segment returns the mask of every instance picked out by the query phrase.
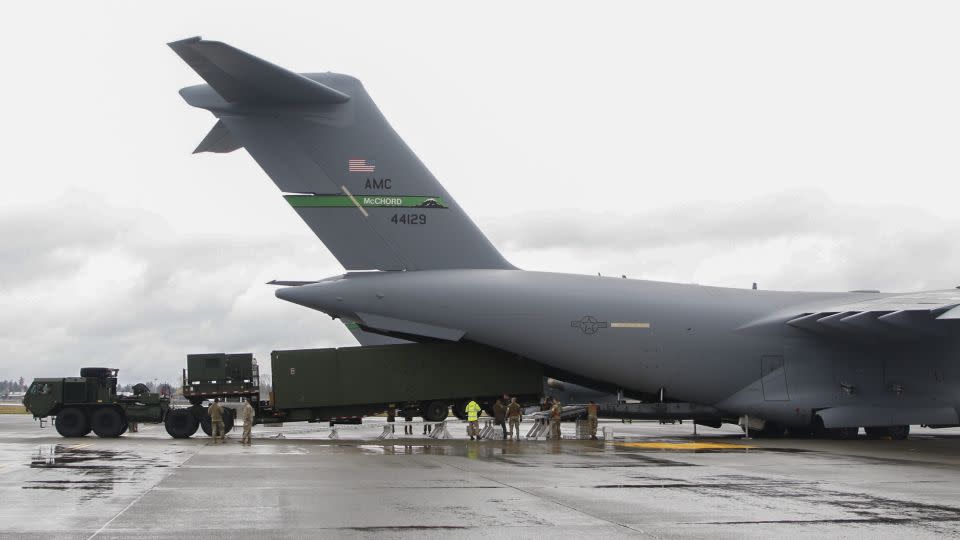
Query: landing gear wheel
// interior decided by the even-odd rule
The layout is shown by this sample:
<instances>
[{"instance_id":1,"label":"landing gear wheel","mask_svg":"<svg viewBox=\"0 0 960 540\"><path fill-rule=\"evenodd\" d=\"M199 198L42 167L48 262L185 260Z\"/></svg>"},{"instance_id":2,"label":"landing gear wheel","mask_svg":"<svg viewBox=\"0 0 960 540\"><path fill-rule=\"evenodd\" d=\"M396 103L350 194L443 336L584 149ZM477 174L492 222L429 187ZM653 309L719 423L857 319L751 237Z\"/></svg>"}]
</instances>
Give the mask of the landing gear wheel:
<instances>
[{"instance_id":1,"label":"landing gear wheel","mask_svg":"<svg viewBox=\"0 0 960 540\"><path fill-rule=\"evenodd\" d=\"M91 417L91 427L98 437L105 438L114 438L118 437L125 431L127 422L122 412L114 408L102 408L95 411Z\"/></svg>"},{"instance_id":2,"label":"landing gear wheel","mask_svg":"<svg viewBox=\"0 0 960 540\"><path fill-rule=\"evenodd\" d=\"M781 438L785 436L786 430L783 426L773 423L767 422L762 430L757 431L757 436L761 438Z\"/></svg>"},{"instance_id":3,"label":"landing gear wheel","mask_svg":"<svg viewBox=\"0 0 960 540\"><path fill-rule=\"evenodd\" d=\"M857 427L847 427L843 428L831 428L826 430L827 436L832 439L841 440L853 440L857 438L859 430Z\"/></svg>"},{"instance_id":4,"label":"landing gear wheel","mask_svg":"<svg viewBox=\"0 0 960 540\"><path fill-rule=\"evenodd\" d=\"M449 409L449 403L441 400L437 400L428 403L422 412L423 419L430 422L439 422L444 420L447 418Z\"/></svg>"},{"instance_id":5,"label":"landing gear wheel","mask_svg":"<svg viewBox=\"0 0 960 540\"><path fill-rule=\"evenodd\" d=\"M452 409L453 415L458 419L462 421L467 421L467 415L465 410L467 403L466 401L461 401L453 404Z\"/></svg>"},{"instance_id":6,"label":"landing gear wheel","mask_svg":"<svg viewBox=\"0 0 960 540\"><path fill-rule=\"evenodd\" d=\"M894 440L905 440L908 438L910 430L910 425L904 425L902 426L891 426L887 428L890 437Z\"/></svg>"},{"instance_id":7,"label":"landing gear wheel","mask_svg":"<svg viewBox=\"0 0 960 540\"><path fill-rule=\"evenodd\" d=\"M197 431L198 425L198 421L189 409L174 409L169 411L164 422L166 430L171 437L175 438L189 438Z\"/></svg>"},{"instance_id":8,"label":"landing gear wheel","mask_svg":"<svg viewBox=\"0 0 960 540\"><path fill-rule=\"evenodd\" d=\"M865 431L867 438L872 439L882 439L890 436L888 428L884 427L865 427Z\"/></svg>"},{"instance_id":9,"label":"landing gear wheel","mask_svg":"<svg viewBox=\"0 0 960 540\"><path fill-rule=\"evenodd\" d=\"M84 436L90 432L90 425L84 411L80 409L70 407L62 410L56 415L55 427L58 433L64 437L80 437Z\"/></svg>"}]
</instances>

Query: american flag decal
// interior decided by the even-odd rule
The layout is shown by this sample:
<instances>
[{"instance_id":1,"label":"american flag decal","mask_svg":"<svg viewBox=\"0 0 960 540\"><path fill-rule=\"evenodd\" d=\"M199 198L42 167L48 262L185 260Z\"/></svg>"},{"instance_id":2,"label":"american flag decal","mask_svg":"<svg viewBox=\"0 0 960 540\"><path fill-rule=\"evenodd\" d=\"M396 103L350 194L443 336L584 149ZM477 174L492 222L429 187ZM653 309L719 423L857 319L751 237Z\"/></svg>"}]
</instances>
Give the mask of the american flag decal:
<instances>
[{"instance_id":1,"label":"american flag decal","mask_svg":"<svg viewBox=\"0 0 960 540\"><path fill-rule=\"evenodd\" d=\"M375 172L375 164L373 160L359 159L352 158L348 160L348 172L354 172L371 173Z\"/></svg>"}]
</instances>

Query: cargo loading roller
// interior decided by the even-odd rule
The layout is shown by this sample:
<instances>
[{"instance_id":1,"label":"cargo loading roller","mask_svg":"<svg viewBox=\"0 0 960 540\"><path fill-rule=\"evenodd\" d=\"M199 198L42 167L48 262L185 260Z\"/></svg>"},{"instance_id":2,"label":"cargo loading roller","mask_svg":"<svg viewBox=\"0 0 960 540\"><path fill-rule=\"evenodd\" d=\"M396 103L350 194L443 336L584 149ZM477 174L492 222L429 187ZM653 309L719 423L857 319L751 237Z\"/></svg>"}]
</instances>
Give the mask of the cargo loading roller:
<instances>
[{"instance_id":1,"label":"cargo loading roller","mask_svg":"<svg viewBox=\"0 0 960 540\"><path fill-rule=\"evenodd\" d=\"M36 418L54 417L58 432L65 437L86 436L92 429L101 437L121 436L129 422L164 423L168 433L175 438L189 438L200 429L210 435L210 419L203 404L215 398L228 401L251 397L256 415L253 423L264 424L304 421L315 422L377 414L394 406L400 416L420 416L429 421L442 421L450 412L463 419L466 402L473 398L487 411L498 397L506 393L524 404L536 403L543 390L543 366L510 353L469 343L413 343L407 344L321 349L283 350L271 352L273 387L269 401L259 401L259 371L252 354L189 354L183 381L183 394L191 406L179 408L171 407L168 399L152 394L121 396L116 393L116 370L101 369L94 376L62 379L35 379L23 400L26 407ZM227 407L224 420L227 432L233 425L233 412ZM109 416L111 425L99 430L96 426Z\"/></svg>"}]
</instances>

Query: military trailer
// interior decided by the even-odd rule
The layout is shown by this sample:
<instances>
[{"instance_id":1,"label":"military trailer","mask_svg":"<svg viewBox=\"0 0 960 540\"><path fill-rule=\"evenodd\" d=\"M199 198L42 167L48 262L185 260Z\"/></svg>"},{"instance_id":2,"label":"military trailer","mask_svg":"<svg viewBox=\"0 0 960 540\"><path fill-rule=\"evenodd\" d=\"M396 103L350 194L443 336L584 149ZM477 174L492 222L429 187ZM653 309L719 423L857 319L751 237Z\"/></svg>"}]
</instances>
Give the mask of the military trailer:
<instances>
[{"instance_id":1,"label":"military trailer","mask_svg":"<svg viewBox=\"0 0 960 540\"><path fill-rule=\"evenodd\" d=\"M164 421L169 409L169 399L148 391L147 385L139 384L134 386L134 396L122 396L117 393L117 369L94 367L81 368L79 377L59 378L41 378L35 379L24 396L23 402L28 412L37 418L55 417L54 425L60 435L66 437L82 437L93 431L100 437L118 437L127 431L130 422L158 423Z\"/></svg>"},{"instance_id":2,"label":"military trailer","mask_svg":"<svg viewBox=\"0 0 960 540\"><path fill-rule=\"evenodd\" d=\"M183 394L191 406L171 409L168 399L144 392L132 397L116 396L116 370L102 371L83 379L92 368L84 368L81 379L36 379L24 401L35 417L55 416L58 433L70 437L87 435L91 428L100 436L118 436L124 432L128 421L163 423L168 434L175 438L189 438L201 429L209 436L212 428L205 403L215 398L225 400L249 398L255 409L254 423L266 424L301 421L314 422L366 416L395 408L400 417L421 417L429 421L442 421L453 410L454 415L465 419L465 406L472 398L489 412L497 398L507 393L525 404L536 403L543 390L543 373L541 365L521 357L495 349L469 343L414 343L410 344L278 351L272 352L273 388L270 400L259 401L259 369L252 354L189 354L183 376ZM234 422L233 409L224 407L225 431L230 431Z\"/></svg>"},{"instance_id":3,"label":"military trailer","mask_svg":"<svg viewBox=\"0 0 960 540\"><path fill-rule=\"evenodd\" d=\"M337 417L374 414L395 406L400 416L419 416L428 421L441 421L447 417L451 408L457 417L465 418L464 408L472 398L489 411L496 399L504 394L517 397L522 403L536 403L543 390L543 373L541 365L516 355L479 345L463 343L417 343L340 348L274 351L271 356L273 377L273 398L271 403L262 405L259 419L262 423L298 421L322 421Z\"/></svg>"}]
</instances>

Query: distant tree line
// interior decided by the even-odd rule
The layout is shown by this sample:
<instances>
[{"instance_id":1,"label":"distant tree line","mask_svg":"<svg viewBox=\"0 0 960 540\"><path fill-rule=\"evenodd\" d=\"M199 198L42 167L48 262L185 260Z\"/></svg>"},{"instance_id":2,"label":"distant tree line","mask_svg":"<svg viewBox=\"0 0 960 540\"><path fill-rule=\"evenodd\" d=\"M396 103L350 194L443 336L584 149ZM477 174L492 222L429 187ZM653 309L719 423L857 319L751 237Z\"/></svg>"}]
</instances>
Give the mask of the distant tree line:
<instances>
[{"instance_id":1,"label":"distant tree line","mask_svg":"<svg viewBox=\"0 0 960 540\"><path fill-rule=\"evenodd\" d=\"M147 387L149 392L154 393L158 393L163 396L169 397L173 396L175 387L171 383L164 381L165 382L156 383L149 381L142 383ZM134 388L135 384L118 385L118 392L134 393Z\"/></svg>"},{"instance_id":2,"label":"distant tree line","mask_svg":"<svg viewBox=\"0 0 960 540\"><path fill-rule=\"evenodd\" d=\"M24 392L27 388L24 378L22 377L16 380L0 380L0 396L5 396L11 393L18 392Z\"/></svg>"}]
</instances>

